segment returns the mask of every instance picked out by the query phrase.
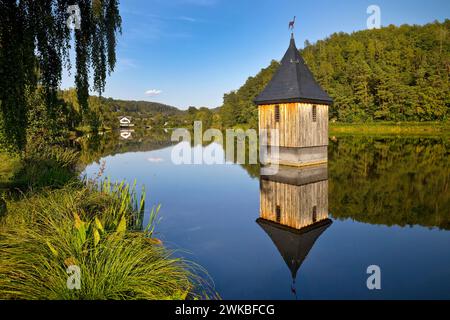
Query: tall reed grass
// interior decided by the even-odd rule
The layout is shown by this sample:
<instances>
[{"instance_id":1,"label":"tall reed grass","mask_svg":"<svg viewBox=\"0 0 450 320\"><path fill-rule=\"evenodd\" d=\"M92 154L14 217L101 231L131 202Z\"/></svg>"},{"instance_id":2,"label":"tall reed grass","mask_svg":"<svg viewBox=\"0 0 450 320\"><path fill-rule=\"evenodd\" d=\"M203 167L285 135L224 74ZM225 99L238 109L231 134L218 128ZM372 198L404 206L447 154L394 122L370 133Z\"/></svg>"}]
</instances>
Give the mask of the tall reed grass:
<instances>
[{"instance_id":1,"label":"tall reed grass","mask_svg":"<svg viewBox=\"0 0 450 320\"><path fill-rule=\"evenodd\" d=\"M7 201L8 213L0 223L0 299L178 299L211 297L206 274L201 268L180 258L175 257L173 252L165 248L153 235L158 209L154 208L150 214L151 218L148 226L143 228L144 205L145 193L137 197L136 188L121 184L116 184L106 181L99 184L88 183L82 187L77 183L70 184L60 189L42 192L27 197L21 201ZM80 289L70 289L68 269L74 265L80 270Z\"/></svg>"}]
</instances>

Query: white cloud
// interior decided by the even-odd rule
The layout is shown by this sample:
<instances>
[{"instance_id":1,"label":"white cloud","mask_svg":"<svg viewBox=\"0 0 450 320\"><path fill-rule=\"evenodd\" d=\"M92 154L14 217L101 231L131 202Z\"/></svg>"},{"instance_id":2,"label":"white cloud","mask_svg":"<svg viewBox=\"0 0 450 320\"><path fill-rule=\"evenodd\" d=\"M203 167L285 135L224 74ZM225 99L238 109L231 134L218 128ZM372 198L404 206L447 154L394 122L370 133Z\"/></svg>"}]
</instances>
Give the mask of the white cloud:
<instances>
[{"instance_id":1,"label":"white cloud","mask_svg":"<svg viewBox=\"0 0 450 320\"><path fill-rule=\"evenodd\" d=\"M182 16L178 18L179 20L184 21L190 22L192 23L196 22L196 19L191 17L186 16Z\"/></svg>"},{"instance_id":2,"label":"white cloud","mask_svg":"<svg viewBox=\"0 0 450 320\"><path fill-rule=\"evenodd\" d=\"M146 159L150 162L155 163L159 163L164 162L164 159L162 158L156 157L153 157Z\"/></svg>"},{"instance_id":3,"label":"white cloud","mask_svg":"<svg viewBox=\"0 0 450 320\"><path fill-rule=\"evenodd\" d=\"M161 90L153 89L149 89L151 90L147 90L145 93L146 95L155 96L161 94L162 92Z\"/></svg>"}]
</instances>

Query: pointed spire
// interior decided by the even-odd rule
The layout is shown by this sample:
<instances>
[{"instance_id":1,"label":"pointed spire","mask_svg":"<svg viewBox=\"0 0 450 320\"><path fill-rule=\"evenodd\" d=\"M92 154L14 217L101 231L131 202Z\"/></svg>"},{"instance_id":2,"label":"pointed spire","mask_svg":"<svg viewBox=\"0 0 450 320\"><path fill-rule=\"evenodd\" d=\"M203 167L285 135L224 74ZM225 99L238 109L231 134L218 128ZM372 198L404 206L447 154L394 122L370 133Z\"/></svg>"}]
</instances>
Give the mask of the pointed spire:
<instances>
[{"instance_id":1,"label":"pointed spire","mask_svg":"<svg viewBox=\"0 0 450 320\"><path fill-rule=\"evenodd\" d=\"M295 44L294 34L291 33L290 45L281 61L280 66L266 87L256 98L254 102L259 105L264 104L270 104L296 102L317 103L330 105L332 100L316 81L314 77L301 56Z\"/></svg>"}]
</instances>

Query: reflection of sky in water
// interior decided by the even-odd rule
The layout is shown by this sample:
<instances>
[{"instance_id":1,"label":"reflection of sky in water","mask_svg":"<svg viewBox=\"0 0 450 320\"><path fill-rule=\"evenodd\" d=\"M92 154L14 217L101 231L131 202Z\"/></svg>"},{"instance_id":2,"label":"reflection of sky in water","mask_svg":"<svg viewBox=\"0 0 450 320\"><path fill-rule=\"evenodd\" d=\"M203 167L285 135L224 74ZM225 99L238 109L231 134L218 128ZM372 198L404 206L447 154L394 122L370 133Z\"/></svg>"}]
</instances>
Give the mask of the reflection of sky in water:
<instances>
[{"instance_id":1,"label":"reflection of sky in water","mask_svg":"<svg viewBox=\"0 0 450 320\"><path fill-rule=\"evenodd\" d=\"M292 299L290 272L272 241L255 221L259 216L260 195L259 180L251 178L243 168L237 165L174 165L171 160L172 147L156 151L129 153L105 157L106 163L105 175L114 180L125 180L131 183L136 179L138 186L145 185L147 196L147 209L154 205L162 204L160 215L161 221L157 228L159 235L167 246L184 250L183 255L199 263L207 269L214 280L219 294L226 299ZM450 298L450 232L416 226L404 228L365 224L348 220L337 220L319 237L300 268L296 283L297 292L300 299L321 298L361 298L365 299L380 298ZM366 289L366 268L373 264L380 265L382 273L382 290L377 292ZM94 175L100 167L94 163L85 170L88 175ZM219 149L219 144L207 148Z\"/></svg>"}]
</instances>

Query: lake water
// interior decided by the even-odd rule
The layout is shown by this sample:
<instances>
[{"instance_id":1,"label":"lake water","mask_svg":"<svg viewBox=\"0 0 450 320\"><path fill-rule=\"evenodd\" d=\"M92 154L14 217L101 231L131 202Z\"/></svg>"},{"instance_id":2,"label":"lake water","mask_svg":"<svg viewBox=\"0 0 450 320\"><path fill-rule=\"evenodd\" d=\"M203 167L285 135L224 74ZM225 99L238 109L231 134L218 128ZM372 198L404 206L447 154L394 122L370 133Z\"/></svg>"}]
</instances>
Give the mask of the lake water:
<instances>
[{"instance_id":1,"label":"lake water","mask_svg":"<svg viewBox=\"0 0 450 320\"><path fill-rule=\"evenodd\" d=\"M260 179L258 166L224 165L174 165L171 160L172 146L160 136L155 137L130 137L126 140L110 139L106 142L90 142L83 154L86 165L85 174L92 177L99 171L100 161L106 161L105 175L115 180L137 181L137 186L146 186L147 208L161 203L160 221L157 227L158 236L167 247L183 250L180 254L204 267L213 279L217 291L223 299L412 299L450 298L450 139L445 137L405 137L385 138L344 136L330 138L328 167L312 170L282 170L279 175ZM366 282L368 277L367 268L372 265L380 266L381 273L381 290L368 290Z\"/></svg>"}]
</instances>

